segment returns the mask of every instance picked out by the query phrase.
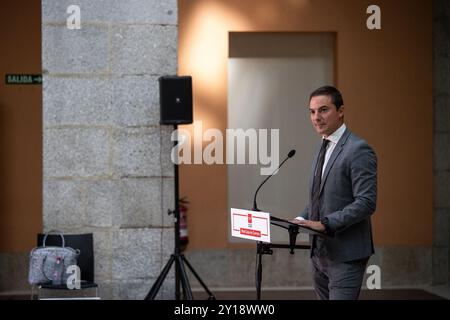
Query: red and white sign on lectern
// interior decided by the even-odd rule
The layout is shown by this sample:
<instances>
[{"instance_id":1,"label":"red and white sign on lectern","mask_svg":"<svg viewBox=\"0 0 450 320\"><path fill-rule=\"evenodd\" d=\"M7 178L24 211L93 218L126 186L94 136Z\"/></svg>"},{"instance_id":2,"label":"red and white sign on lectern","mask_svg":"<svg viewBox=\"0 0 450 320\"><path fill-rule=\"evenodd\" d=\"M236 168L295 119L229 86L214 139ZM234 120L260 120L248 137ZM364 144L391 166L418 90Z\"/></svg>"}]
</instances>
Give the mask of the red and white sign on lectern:
<instances>
[{"instance_id":1,"label":"red and white sign on lectern","mask_svg":"<svg viewBox=\"0 0 450 320\"><path fill-rule=\"evenodd\" d=\"M270 214L265 212L246 210L231 208L231 226L232 236L247 239L265 242L270 243Z\"/></svg>"}]
</instances>

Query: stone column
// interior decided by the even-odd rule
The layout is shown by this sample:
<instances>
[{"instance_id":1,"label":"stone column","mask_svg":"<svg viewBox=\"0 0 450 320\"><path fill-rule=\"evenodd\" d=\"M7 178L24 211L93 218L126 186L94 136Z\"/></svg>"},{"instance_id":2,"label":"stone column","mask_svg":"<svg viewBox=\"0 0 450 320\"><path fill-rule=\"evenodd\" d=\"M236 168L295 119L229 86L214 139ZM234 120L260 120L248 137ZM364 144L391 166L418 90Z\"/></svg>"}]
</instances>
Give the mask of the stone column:
<instances>
[{"instance_id":1,"label":"stone column","mask_svg":"<svg viewBox=\"0 0 450 320\"><path fill-rule=\"evenodd\" d=\"M450 129L450 2L447 0L434 0L434 7L433 36L433 43L434 93L434 166L435 195L434 222L433 259L433 284L448 284L450 279L450 266L449 262L450 256L449 244L450 240Z\"/></svg>"},{"instance_id":2,"label":"stone column","mask_svg":"<svg viewBox=\"0 0 450 320\"><path fill-rule=\"evenodd\" d=\"M174 231L172 218L166 216L167 209L174 207L173 165L170 159L172 127L159 125L159 109L158 76L177 73L177 0L143 0L127 1L105 0L42 0L43 119L44 123L44 230L59 229L68 233L94 232L95 280L99 283L101 298L128 299L142 299L148 291L173 250ZM67 8L74 4L79 6L81 15L81 29L70 30L67 26ZM160 292L160 297L173 298L173 271Z\"/></svg>"}]
</instances>

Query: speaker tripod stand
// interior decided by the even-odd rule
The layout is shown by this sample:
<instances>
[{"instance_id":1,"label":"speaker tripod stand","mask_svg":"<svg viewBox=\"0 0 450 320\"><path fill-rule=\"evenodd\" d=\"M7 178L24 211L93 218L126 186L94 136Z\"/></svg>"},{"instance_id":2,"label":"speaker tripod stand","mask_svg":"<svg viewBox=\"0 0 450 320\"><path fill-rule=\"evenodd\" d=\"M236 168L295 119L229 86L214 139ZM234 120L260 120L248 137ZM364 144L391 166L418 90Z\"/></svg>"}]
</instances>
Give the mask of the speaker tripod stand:
<instances>
[{"instance_id":1,"label":"speaker tripod stand","mask_svg":"<svg viewBox=\"0 0 450 320\"><path fill-rule=\"evenodd\" d=\"M193 296L189 281L184 264L186 265L208 294L208 300L215 300L214 296L199 276L183 254L181 253L180 244L180 221L179 198L179 187L178 164L175 164L175 210L169 210L169 214L173 214L175 218L175 240L174 253L173 253L155 282L145 298L145 300L154 300L174 262L175 264L175 299L180 301L180 284L183 291L183 298L186 300L193 300ZM178 141L174 141L174 148L177 145ZM174 129L176 132L177 126L175 123Z\"/></svg>"}]
</instances>

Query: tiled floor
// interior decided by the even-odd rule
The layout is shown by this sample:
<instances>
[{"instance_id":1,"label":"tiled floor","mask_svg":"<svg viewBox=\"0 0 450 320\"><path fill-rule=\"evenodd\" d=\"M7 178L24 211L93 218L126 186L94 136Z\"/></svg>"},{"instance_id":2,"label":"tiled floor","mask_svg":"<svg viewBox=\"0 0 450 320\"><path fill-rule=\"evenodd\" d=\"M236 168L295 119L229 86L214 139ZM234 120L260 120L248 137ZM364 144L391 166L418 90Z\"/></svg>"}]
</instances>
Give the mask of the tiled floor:
<instances>
[{"instance_id":1,"label":"tiled floor","mask_svg":"<svg viewBox=\"0 0 450 320\"><path fill-rule=\"evenodd\" d=\"M446 299L450 300L450 286L438 286L440 287L414 288L389 289L375 290L362 290L360 300L439 300ZM262 300L316 300L313 290L283 290L280 289L276 290L262 290ZM240 290L215 290L210 288L216 300L256 300L256 292L254 289ZM29 300L31 295L24 293L9 293L5 294L0 294L0 300ZM209 296L202 290L194 288L194 299L201 300L206 300Z\"/></svg>"},{"instance_id":2,"label":"tiled floor","mask_svg":"<svg viewBox=\"0 0 450 320\"><path fill-rule=\"evenodd\" d=\"M448 300L450 300L450 285L441 285L439 286L433 286L422 288L425 290L429 292L444 298Z\"/></svg>"},{"instance_id":3,"label":"tiled floor","mask_svg":"<svg viewBox=\"0 0 450 320\"><path fill-rule=\"evenodd\" d=\"M385 289L381 290L363 290L360 296L360 300L441 300L446 298L444 297L422 289ZM315 300L316 296L312 290L271 290L269 291L262 291L261 296L262 300ZM211 290L217 300L256 300L256 290L231 291L217 291ZM194 295L196 299L206 299L207 297L206 293L201 291L195 291Z\"/></svg>"}]
</instances>

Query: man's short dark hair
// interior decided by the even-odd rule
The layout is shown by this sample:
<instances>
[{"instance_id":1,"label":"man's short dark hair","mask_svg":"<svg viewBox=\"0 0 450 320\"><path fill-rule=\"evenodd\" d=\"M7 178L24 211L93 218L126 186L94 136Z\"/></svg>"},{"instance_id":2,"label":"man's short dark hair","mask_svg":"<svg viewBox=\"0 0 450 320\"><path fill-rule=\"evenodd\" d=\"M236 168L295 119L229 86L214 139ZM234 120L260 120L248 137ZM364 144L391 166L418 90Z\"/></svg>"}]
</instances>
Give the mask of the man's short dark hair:
<instances>
[{"instance_id":1,"label":"man's short dark hair","mask_svg":"<svg viewBox=\"0 0 450 320\"><path fill-rule=\"evenodd\" d=\"M332 100L332 102L336 107L336 109L339 109L343 104L343 99L341 93L335 87L331 86L324 86L317 89L311 93L310 98L310 102L313 97L318 96L330 96Z\"/></svg>"}]
</instances>

